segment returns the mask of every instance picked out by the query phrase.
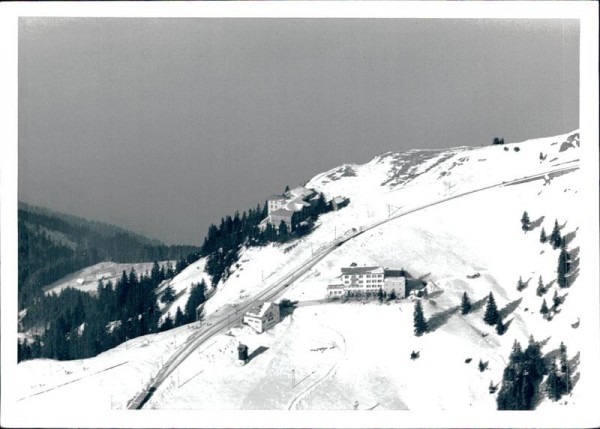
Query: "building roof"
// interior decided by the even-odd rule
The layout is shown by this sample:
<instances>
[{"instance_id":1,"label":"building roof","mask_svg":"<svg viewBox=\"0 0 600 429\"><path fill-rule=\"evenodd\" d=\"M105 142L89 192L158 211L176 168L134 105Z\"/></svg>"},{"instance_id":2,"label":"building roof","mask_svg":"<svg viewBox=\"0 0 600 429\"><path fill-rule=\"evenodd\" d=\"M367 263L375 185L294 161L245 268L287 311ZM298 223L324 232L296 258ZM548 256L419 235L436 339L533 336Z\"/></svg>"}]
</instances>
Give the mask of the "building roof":
<instances>
[{"instance_id":1,"label":"building roof","mask_svg":"<svg viewBox=\"0 0 600 429\"><path fill-rule=\"evenodd\" d=\"M263 302L265 303L260 303L250 308L246 313L247 316L259 317L263 317L268 309L274 304L271 302Z\"/></svg>"},{"instance_id":2,"label":"building roof","mask_svg":"<svg viewBox=\"0 0 600 429\"><path fill-rule=\"evenodd\" d=\"M313 195L315 192L314 190L303 187L296 187L288 192L296 198L300 197L301 198L305 198Z\"/></svg>"},{"instance_id":3,"label":"building roof","mask_svg":"<svg viewBox=\"0 0 600 429\"><path fill-rule=\"evenodd\" d=\"M269 201L281 200L285 200L285 196L281 195L273 195L269 197L266 199Z\"/></svg>"},{"instance_id":4,"label":"building roof","mask_svg":"<svg viewBox=\"0 0 600 429\"><path fill-rule=\"evenodd\" d=\"M343 203L347 201L347 198L341 197L334 197L332 201L337 204L339 204Z\"/></svg>"},{"instance_id":5,"label":"building roof","mask_svg":"<svg viewBox=\"0 0 600 429\"><path fill-rule=\"evenodd\" d=\"M294 212L285 208L282 207L274 211L269 215L271 216L275 215L278 216L282 216L291 217Z\"/></svg>"},{"instance_id":6,"label":"building roof","mask_svg":"<svg viewBox=\"0 0 600 429\"><path fill-rule=\"evenodd\" d=\"M371 267L359 267L341 268L342 274L349 274L347 275L356 274L383 274L383 268L375 266Z\"/></svg>"},{"instance_id":7,"label":"building roof","mask_svg":"<svg viewBox=\"0 0 600 429\"><path fill-rule=\"evenodd\" d=\"M303 207L310 207L309 203L299 198L297 198L287 203L285 207L289 210L296 212L302 210Z\"/></svg>"},{"instance_id":8,"label":"building roof","mask_svg":"<svg viewBox=\"0 0 600 429\"><path fill-rule=\"evenodd\" d=\"M344 288L344 285L342 284L329 284L331 285L327 285L327 290L342 289Z\"/></svg>"},{"instance_id":9,"label":"building roof","mask_svg":"<svg viewBox=\"0 0 600 429\"><path fill-rule=\"evenodd\" d=\"M385 270L384 268L384 276L387 277L405 277L406 275L403 269L390 269L386 268Z\"/></svg>"}]
</instances>

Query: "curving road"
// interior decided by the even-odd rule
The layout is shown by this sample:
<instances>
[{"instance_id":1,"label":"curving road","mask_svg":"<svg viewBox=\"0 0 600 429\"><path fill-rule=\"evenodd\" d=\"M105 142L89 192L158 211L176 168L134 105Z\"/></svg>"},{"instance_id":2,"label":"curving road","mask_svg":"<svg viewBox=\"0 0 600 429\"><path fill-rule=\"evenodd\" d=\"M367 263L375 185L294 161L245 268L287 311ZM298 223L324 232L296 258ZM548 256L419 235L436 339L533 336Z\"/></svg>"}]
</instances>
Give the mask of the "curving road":
<instances>
[{"instance_id":1,"label":"curving road","mask_svg":"<svg viewBox=\"0 0 600 429\"><path fill-rule=\"evenodd\" d=\"M542 178L547 175L560 172L566 173L578 169L579 165L557 168L533 175L523 177L459 193L410 209L389 217L359 230L355 229L326 246L320 248L303 264L282 277L245 302L237 306L235 310L221 312L221 318L192 325L199 331L190 336L163 365L155 377L150 379L146 388L129 401L127 407L129 409L142 409L157 389L182 362L196 349L208 339L229 327L231 322L235 324L243 318L243 314L248 310L258 301L265 301L272 300L294 281L303 275L324 258L346 242L368 231L401 217L448 201L466 196L482 191L526 181Z\"/></svg>"}]
</instances>

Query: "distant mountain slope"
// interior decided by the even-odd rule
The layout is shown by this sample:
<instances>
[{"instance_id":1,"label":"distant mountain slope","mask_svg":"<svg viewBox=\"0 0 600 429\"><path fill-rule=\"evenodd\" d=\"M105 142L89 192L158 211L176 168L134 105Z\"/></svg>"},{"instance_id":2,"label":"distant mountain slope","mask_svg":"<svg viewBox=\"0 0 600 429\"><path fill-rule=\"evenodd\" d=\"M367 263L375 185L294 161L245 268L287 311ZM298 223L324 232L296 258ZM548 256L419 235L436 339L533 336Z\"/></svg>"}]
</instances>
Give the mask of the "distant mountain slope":
<instances>
[{"instance_id":1,"label":"distant mountain slope","mask_svg":"<svg viewBox=\"0 0 600 429\"><path fill-rule=\"evenodd\" d=\"M199 251L198 247L186 245L182 246L174 245L169 246L116 226L55 212L23 203L19 203L18 218L18 227L19 233L18 246L19 268L18 273L19 295L19 309L23 308L36 296L42 293L42 288L66 275L88 266L105 261L129 263L138 262L151 262L157 260L175 260Z\"/></svg>"}]
</instances>

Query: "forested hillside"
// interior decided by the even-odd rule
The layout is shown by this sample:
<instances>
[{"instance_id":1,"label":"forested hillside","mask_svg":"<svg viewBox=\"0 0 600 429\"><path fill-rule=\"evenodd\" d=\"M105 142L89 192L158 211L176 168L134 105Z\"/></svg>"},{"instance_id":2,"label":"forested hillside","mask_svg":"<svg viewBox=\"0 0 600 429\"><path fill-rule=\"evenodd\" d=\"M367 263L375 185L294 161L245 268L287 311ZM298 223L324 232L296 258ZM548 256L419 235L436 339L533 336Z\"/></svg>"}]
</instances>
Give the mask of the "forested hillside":
<instances>
[{"instance_id":1,"label":"forested hillside","mask_svg":"<svg viewBox=\"0 0 600 429\"><path fill-rule=\"evenodd\" d=\"M20 203L18 213L18 275L19 309L23 309L33 302L34 297L42 295L42 287L84 267L104 261L123 262L150 262L158 260L169 260L194 259L194 255L199 251L198 247L187 245L173 245L169 246L115 226L62 214Z\"/></svg>"}]
</instances>

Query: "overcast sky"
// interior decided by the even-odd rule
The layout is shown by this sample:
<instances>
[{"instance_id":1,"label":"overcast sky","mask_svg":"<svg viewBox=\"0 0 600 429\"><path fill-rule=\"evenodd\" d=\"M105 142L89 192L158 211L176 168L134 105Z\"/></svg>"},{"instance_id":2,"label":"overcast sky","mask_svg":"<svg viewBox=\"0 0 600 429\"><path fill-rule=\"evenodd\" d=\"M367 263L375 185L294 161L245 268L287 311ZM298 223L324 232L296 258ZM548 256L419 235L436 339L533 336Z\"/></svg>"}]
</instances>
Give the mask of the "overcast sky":
<instances>
[{"instance_id":1,"label":"overcast sky","mask_svg":"<svg viewBox=\"0 0 600 429\"><path fill-rule=\"evenodd\" d=\"M316 174L344 163L363 163L385 151L489 144L495 135L509 142L564 133L579 127L579 26L577 21L511 20L315 19L61 19L21 18L19 30L19 199L67 213L112 223L169 243L200 244L210 223L218 223L222 216L252 207L287 186L301 185Z\"/></svg>"}]
</instances>

